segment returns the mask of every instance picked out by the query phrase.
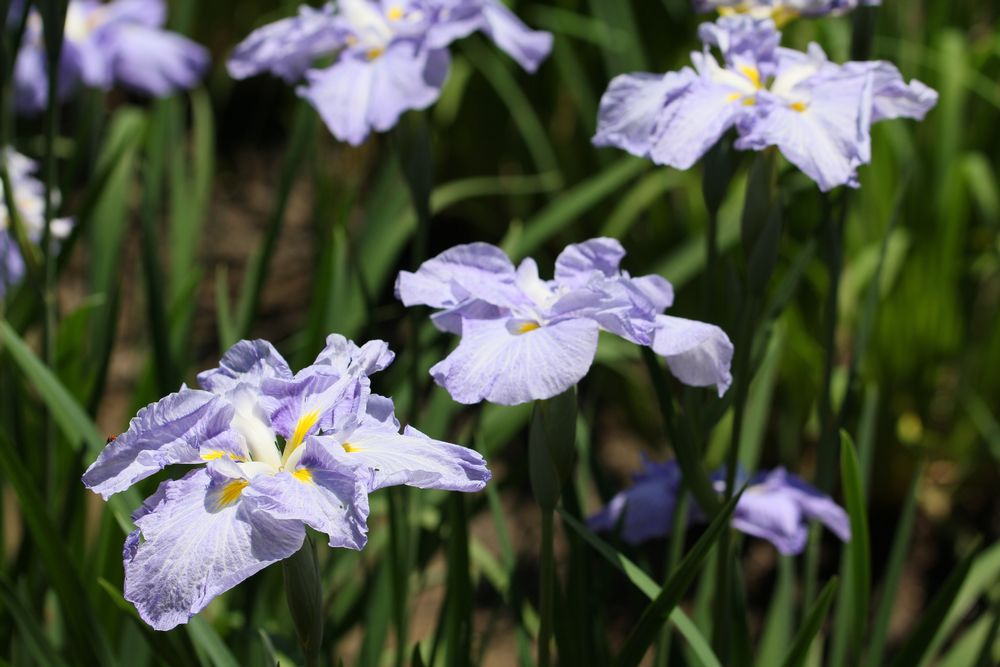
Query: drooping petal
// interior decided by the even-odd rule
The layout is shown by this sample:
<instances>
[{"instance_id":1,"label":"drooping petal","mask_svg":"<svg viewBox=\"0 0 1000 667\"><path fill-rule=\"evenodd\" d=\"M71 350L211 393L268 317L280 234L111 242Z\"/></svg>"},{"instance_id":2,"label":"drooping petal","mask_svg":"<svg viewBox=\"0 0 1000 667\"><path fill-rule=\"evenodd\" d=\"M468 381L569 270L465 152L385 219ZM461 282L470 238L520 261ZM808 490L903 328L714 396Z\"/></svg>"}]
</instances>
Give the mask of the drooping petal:
<instances>
[{"instance_id":1,"label":"drooping petal","mask_svg":"<svg viewBox=\"0 0 1000 667\"><path fill-rule=\"evenodd\" d=\"M293 469L273 475L257 475L243 492L244 501L253 503L258 509L276 519L302 522L329 536L329 546L359 550L365 546L367 539L368 496L364 483L340 467L335 460L316 439L310 439L303 447L301 456Z\"/></svg>"},{"instance_id":2,"label":"drooping petal","mask_svg":"<svg viewBox=\"0 0 1000 667\"><path fill-rule=\"evenodd\" d=\"M208 392L198 390L184 389L144 408L131 421L127 431L108 444L82 477L86 486L106 499L171 464L189 464L202 463L201 448L217 449L227 451L234 450L236 434L230 428L234 410L227 402Z\"/></svg>"},{"instance_id":3,"label":"drooping petal","mask_svg":"<svg viewBox=\"0 0 1000 667\"><path fill-rule=\"evenodd\" d=\"M523 327L512 329L507 325L515 320L467 320L463 322L461 343L451 354L432 368L431 373L437 383L449 391L453 399L460 403L473 404L484 400L503 405L516 405L530 401L551 398L569 389L585 376L594 359L598 340L598 323L588 319L572 319L537 328Z\"/></svg>"},{"instance_id":4,"label":"drooping petal","mask_svg":"<svg viewBox=\"0 0 1000 667\"><path fill-rule=\"evenodd\" d=\"M787 472L782 468L778 468L769 475L768 481L770 485L783 485L794 498L801 508L806 518L819 521L823 524L843 541L850 541L851 537L850 519L844 509L831 498L805 482L800 478Z\"/></svg>"},{"instance_id":5,"label":"drooping petal","mask_svg":"<svg viewBox=\"0 0 1000 667\"><path fill-rule=\"evenodd\" d=\"M765 489L758 491L752 486L741 497L734 512L732 523L733 527L747 534L770 541L783 555L795 555L801 553L805 546L808 534L808 527L803 518L800 506L787 494L773 493Z\"/></svg>"},{"instance_id":6,"label":"drooping petal","mask_svg":"<svg viewBox=\"0 0 1000 667\"><path fill-rule=\"evenodd\" d=\"M658 129L668 114L667 109L696 79L695 72L688 67L678 72L671 72L664 75L647 73L626 74L615 77L602 97L599 110L597 131L591 142L596 146L614 146L640 157L646 157L655 144L658 137Z\"/></svg>"},{"instance_id":7,"label":"drooping petal","mask_svg":"<svg viewBox=\"0 0 1000 667\"><path fill-rule=\"evenodd\" d=\"M116 82L143 94L155 97L166 97L178 91L194 88L204 76L210 61L209 53L204 47L179 34L134 23L124 23L107 29L100 38Z\"/></svg>"},{"instance_id":8,"label":"drooping petal","mask_svg":"<svg viewBox=\"0 0 1000 667\"><path fill-rule=\"evenodd\" d=\"M385 369L394 361L395 355L390 349L386 342L379 340L368 341L360 347L342 335L334 334L327 337L324 349L317 357L312 367L313 370L327 372L342 376L352 373L370 375Z\"/></svg>"},{"instance_id":9,"label":"drooping petal","mask_svg":"<svg viewBox=\"0 0 1000 667\"><path fill-rule=\"evenodd\" d=\"M290 556L300 548L305 534L301 522L276 520L238 497L246 482L212 475L207 469L198 469L180 480L164 482L157 506L137 520L143 542L132 536L126 541L124 597L135 605L141 617L155 629L164 631L186 622L213 599L267 566Z\"/></svg>"},{"instance_id":10,"label":"drooping petal","mask_svg":"<svg viewBox=\"0 0 1000 667\"><path fill-rule=\"evenodd\" d=\"M199 384L204 388L216 394L224 394L240 386L256 389L268 378L282 378L291 379L293 375L286 361L269 342L262 340L244 340L233 345L222 357L219 368L202 372L197 375Z\"/></svg>"},{"instance_id":11,"label":"drooping petal","mask_svg":"<svg viewBox=\"0 0 1000 667\"><path fill-rule=\"evenodd\" d=\"M531 30L512 12L498 0L481 0L483 20L482 31L502 50L515 60L527 71L533 73L550 54L553 42L553 34L543 31Z\"/></svg>"},{"instance_id":12,"label":"drooping petal","mask_svg":"<svg viewBox=\"0 0 1000 667\"><path fill-rule=\"evenodd\" d=\"M406 485L418 488L473 492L482 490L491 475L482 456L473 449L432 439L409 427L402 434L387 430L382 423L367 421L352 432L333 438L319 438L315 441L323 441L340 469L349 468L363 481L369 492L389 486Z\"/></svg>"},{"instance_id":13,"label":"drooping petal","mask_svg":"<svg viewBox=\"0 0 1000 667\"><path fill-rule=\"evenodd\" d=\"M269 24L255 30L235 48L227 63L229 74L236 79L243 79L265 72L270 72L290 83L298 82L318 57L335 52L343 44L334 22L334 9L331 3L319 10L305 5L300 7L298 15Z\"/></svg>"},{"instance_id":14,"label":"drooping petal","mask_svg":"<svg viewBox=\"0 0 1000 667\"><path fill-rule=\"evenodd\" d=\"M507 255L498 247L484 242L456 246L423 263L416 272L402 271L398 276L395 287L396 296L405 306L424 305L436 308L449 308L466 301L476 299L501 307L511 307L516 301L514 286L516 275L515 267Z\"/></svg>"},{"instance_id":15,"label":"drooping petal","mask_svg":"<svg viewBox=\"0 0 1000 667\"><path fill-rule=\"evenodd\" d=\"M428 108L438 97L450 67L450 55L446 49L428 50L411 41L401 41L389 45L384 52L376 49L365 53L345 52L333 66L320 70L311 70L306 73L306 84L298 89L299 94L315 107L334 136L353 145L360 145L371 131L383 132L392 128L405 111Z\"/></svg>"},{"instance_id":16,"label":"drooping petal","mask_svg":"<svg viewBox=\"0 0 1000 667\"><path fill-rule=\"evenodd\" d=\"M870 128L872 108L872 77L864 72L856 76L843 76L822 79L809 87L807 101L790 103L777 101L768 105L766 113L741 130L741 135L735 145L740 150L761 150L768 146L777 146L784 156L813 180L824 191L843 185L858 187L856 168L870 159Z\"/></svg>"},{"instance_id":17,"label":"drooping petal","mask_svg":"<svg viewBox=\"0 0 1000 667\"><path fill-rule=\"evenodd\" d=\"M872 77L872 95L873 109L871 119L872 123L890 119L905 118L920 120L938 103L938 93L918 80L912 80L906 84L896 66L886 61L873 61L871 62L848 62L843 67L843 71L851 73L869 73Z\"/></svg>"},{"instance_id":18,"label":"drooping petal","mask_svg":"<svg viewBox=\"0 0 1000 667\"><path fill-rule=\"evenodd\" d=\"M679 380L691 386L716 386L721 397L732 383L730 368L733 355L733 346L727 335L717 326L697 321L663 315L656 317L657 327L652 346L654 352L665 357L671 371Z\"/></svg>"}]
</instances>

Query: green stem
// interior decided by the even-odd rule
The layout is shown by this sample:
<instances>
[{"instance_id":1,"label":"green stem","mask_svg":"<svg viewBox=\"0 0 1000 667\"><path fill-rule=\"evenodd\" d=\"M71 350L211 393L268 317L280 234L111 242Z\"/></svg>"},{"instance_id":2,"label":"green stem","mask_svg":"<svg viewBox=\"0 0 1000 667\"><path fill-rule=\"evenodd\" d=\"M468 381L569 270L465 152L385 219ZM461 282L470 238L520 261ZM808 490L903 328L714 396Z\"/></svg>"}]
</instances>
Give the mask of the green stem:
<instances>
[{"instance_id":1,"label":"green stem","mask_svg":"<svg viewBox=\"0 0 1000 667\"><path fill-rule=\"evenodd\" d=\"M388 494L390 525L390 538L389 553L393 564L392 573L394 620L396 635L396 666L401 667L405 664L407 656L408 615L407 610L409 562L406 536L408 523L405 510L406 505L406 488L393 487L387 490Z\"/></svg>"},{"instance_id":2,"label":"green stem","mask_svg":"<svg viewBox=\"0 0 1000 667\"><path fill-rule=\"evenodd\" d=\"M300 550L283 562L283 571L286 597L305 660L305 667L319 667L323 633L324 619L322 593L322 587L314 547L311 539L307 536Z\"/></svg>"},{"instance_id":3,"label":"green stem","mask_svg":"<svg viewBox=\"0 0 1000 667\"><path fill-rule=\"evenodd\" d=\"M555 579L554 546L554 510L541 508L541 551L540 574L540 619L538 639L538 652L537 667L548 667L551 663L550 646L552 637Z\"/></svg>"}]
</instances>

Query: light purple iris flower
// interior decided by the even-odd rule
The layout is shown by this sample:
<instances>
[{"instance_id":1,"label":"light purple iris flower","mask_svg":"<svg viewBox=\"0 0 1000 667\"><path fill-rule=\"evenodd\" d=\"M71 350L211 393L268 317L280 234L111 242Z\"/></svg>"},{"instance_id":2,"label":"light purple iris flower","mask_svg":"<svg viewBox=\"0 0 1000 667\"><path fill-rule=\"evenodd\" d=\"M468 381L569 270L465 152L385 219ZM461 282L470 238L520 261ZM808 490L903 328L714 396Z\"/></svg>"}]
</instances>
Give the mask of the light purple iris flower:
<instances>
[{"instance_id":1,"label":"light purple iris flower","mask_svg":"<svg viewBox=\"0 0 1000 667\"><path fill-rule=\"evenodd\" d=\"M392 128L405 111L426 108L436 101L450 69L449 45L454 41L480 30L528 71L533 72L548 55L552 45L552 34L530 30L498 0L341 0L318 9L303 6L295 16L265 26L253 32L234 51L228 63L230 74L238 80L268 71L290 83L302 82L297 93L312 103L336 138L358 146L372 131L383 132ZM333 57L333 63L325 67L312 67L322 57Z\"/></svg>"},{"instance_id":2,"label":"light purple iris flower","mask_svg":"<svg viewBox=\"0 0 1000 667\"><path fill-rule=\"evenodd\" d=\"M831 499L781 467L769 472L760 472L753 478L737 504L732 519L732 526L743 533L768 540L784 555L798 555L804 550L808 536L808 521L818 520L844 542L851 539L850 521L844 510ZM605 508L588 520L592 530L611 532L620 528L622 539L631 544L637 544L670 534L682 476L675 461L663 463L647 462L644 470L636 475L630 488L615 495ZM694 505L688 519L703 524L707 517ZM716 488L721 492L725 483L717 480ZM725 472L719 472L714 478L721 480Z\"/></svg>"},{"instance_id":3,"label":"light purple iris flower","mask_svg":"<svg viewBox=\"0 0 1000 667\"><path fill-rule=\"evenodd\" d=\"M554 397L575 385L587 374L596 354L599 330L608 331L639 345L648 346L666 359L673 373L687 385L716 386L721 396L731 383L730 366L733 348L726 334L715 325L663 315L674 299L671 283L656 274L633 278L618 267L626 252L615 239L599 238L567 247L556 260L555 280L541 280L535 260L525 258L517 268L500 248L481 242L454 247L421 265L416 273L401 271L396 283L396 296L407 306L426 305L440 310L431 317L438 329L462 336L457 349L431 369L432 377L460 403L469 404L485 401L509 406Z\"/></svg>"},{"instance_id":4,"label":"light purple iris flower","mask_svg":"<svg viewBox=\"0 0 1000 667\"><path fill-rule=\"evenodd\" d=\"M390 399L371 393L369 375L390 365L394 356L385 343L376 340L360 347L335 334L313 364L295 375L275 349L265 341L241 341L223 356L220 367L197 376L204 390L185 388L141 410L124 434L109 443L82 477L86 486L106 498L173 464L199 465L179 480L165 481L133 516L137 529L127 537L124 549L124 597L133 603L144 620L159 631L184 623L217 596L270 564L289 557L302 546L306 526L328 535L330 547L362 549L366 542L369 493L385 486L404 484L417 487L463 491L480 491L491 476L482 457L471 449L431 439L408 427L402 434Z\"/></svg>"},{"instance_id":5,"label":"light purple iris flower","mask_svg":"<svg viewBox=\"0 0 1000 667\"><path fill-rule=\"evenodd\" d=\"M34 176L38 168L38 163L10 148L0 149L0 158L5 160L15 201L15 207L29 242L40 243L43 237L45 225L45 185ZM26 267L11 226L12 222L4 191L0 187L0 300L6 295L10 288L20 283L24 278ZM53 239L57 242L69 235L73 225L71 217L52 220L51 231ZM57 191L54 195L57 207L59 195Z\"/></svg>"},{"instance_id":6,"label":"light purple iris flower","mask_svg":"<svg viewBox=\"0 0 1000 667\"><path fill-rule=\"evenodd\" d=\"M60 100L66 100L81 84L105 90L118 85L151 97L164 97L196 86L207 70L210 59L207 49L180 35L163 29L166 21L166 3L162 0L114 0L106 4L97 0L69 0L58 84ZM41 16L32 8L15 67L15 106L20 113L36 113L47 107L48 79Z\"/></svg>"},{"instance_id":7,"label":"light purple iris flower","mask_svg":"<svg viewBox=\"0 0 1000 667\"><path fill-rule=\"evenodd\" d=\"M702 12L717 10L724 15L730 13L746 13L756 18L772 18L778 21L791 19L797 16L814 17L829 15L839 15L850 11L860 6L879 6L882 0L693 0L695 11Z\"/></svg>"},{"instance_id":8,"label":"light purple iris flower","mask_svg":"<svg viewBox=\"0 0 1000 667\"><path fill-rule=\"evenodd\" d=\"M774 145L825 192L840 185L858 187L857 167L871 161L870 130L872 123L891 118L921 118L937 103L938 94L917 80L906 84L893 64L883 61L831 63L817 44L810 44L807 54L778 46L781 37L773 22L742 15L719 18L718 22L703 24L699 32L706 49L691 56L695 67L661 75L646 73L626 74L615 78L602 98L595 145L616 147L678 169L689 169L733 127L737 131L736 149L761 150ZM712 46L722 53L722 65L711 52Z\"/></svg>"}]
</instances>

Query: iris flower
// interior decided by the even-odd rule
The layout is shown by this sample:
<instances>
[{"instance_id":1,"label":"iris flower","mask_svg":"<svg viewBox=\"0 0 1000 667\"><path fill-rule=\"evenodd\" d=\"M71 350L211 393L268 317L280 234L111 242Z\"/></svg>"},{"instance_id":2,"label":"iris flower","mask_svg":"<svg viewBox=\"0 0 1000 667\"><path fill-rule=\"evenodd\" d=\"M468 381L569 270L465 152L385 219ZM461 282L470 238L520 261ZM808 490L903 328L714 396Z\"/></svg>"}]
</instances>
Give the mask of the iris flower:
<instances>
[{"instance_id":1,"label":"iris flower","mask_svg":"<svg viewBox=\"0 0 1000 667\"><path fill-rule=\"evenodd\" d=\"M702 12L717 10L723 15L729 15L737 13L746 13L756 18L772 18L779 24L800 16L809 17L816 17L828 15L839 15L850 11L860 6L879 6L882 0L693 0L695 11Z\"/></svg>"},{"instance_id":2,"label":"iris flower","mask_svg":"<svg viewBox=\"0 0 1000 667\"><path fill-rule=\"evenodd\" d=\"M780 47L780 34L772 22L743 15L720 18L716 23L702 24L700 31L705 51L691 54L694 67L662 75L647 73L626 74L615 78L602 98L594 145L615 147L678 169L689 169L733 127L737 131L736 149L757 151L774 145L791 162L827 191L840 185L858 187L857 168L871 161L870 130L872 123L895 118L921 119L936 103L938 94L919 81L905 83L895 66L885 61L831 63L819 45L812 43L806 53ZM715 46L722 55L721 64L710 50Z\"/></svg>"},{"instance_id":3,"label":"iris flower","mask_svg":"<svg viewBox=\"0 0 1000 667\"><path fill-rule=\"evenodd\" d=\"M567 247L556 260L554 280L541 280L535 260L525 258L517 268L501 249L483 242L457 246L422 264L415 273L402 271L396 282L396 296L407 306L426 305L440 310L431 317L438 329L462 336L458 348L431 369L432 377L460 403L471 404L485 400L507 406L550 398L567 391L587 374L596 354L599 331L603 330L649 348L665 357L673 373L686 384L697 386L715 385L720 395L731 385L730 365L733 349L727 335L715 325L663 315L674 299L671 283L656 274L633 278L618 267L626 252L615 239L599 238Z\"/></svg>"},{"instance_id":4,"label":"iris flower","mask_svg":"<svg viewBox=\"0 0 1000 667\"><path fill-rule=\"evenodd\" d=\"M498 0L341 0L318 9L302 5L298 15L264 26L250 34L235 50L228 63L230 75L240 80L267 71L292 84L301 82L297 92L316 108L334 136L353 145L360 145L372 131L383 132L392 128L405 111L426 108L436 101L450 69L449 43L480 30L528 71L533 73L551 51L552 34L530 30ZM320 58L333 58L329 66L313 66Z\"/></svg>"},{"instance_id":5,"label":"iris flower","mask_svg":"<svg viewBox=\"0 0 1000 667\"><path fill-rule=\"evenodd\" d=\"M0 151L6 165L14 196L16 209L29 241L36 244L42 241L45 224L45 186L34 175L38 168L37 163L11 148ZM11 219L4 191L0 187L0 298L4 297L9 289L23 280L26 270L24 259L16 242L11 225ZM69 218L54 219L51 226L52 237L57 240L66 238L74 222Z\"/></svg>"},{"instance_id":6,"label":"iris flower","mask_svg":"<svg viewBox=\"0 0 1000 667\"><path fill-rule=\"evenodd\" d=\"M150 97L166 97L177 91L193 88L201 79L209 64L209 54L205 48L178 34L163 29L166 19L166 3L162 0L114 0L106 4L96 0L70 0L67 10L58 86L60 101L69 98L81 84L105 90L118 85ZM48 77L41 16L31 8L22 44L15 65L15 106L20 113L35 113L47 107ZM18 16L15 9L10 16Z\"/></svg>"},{"instance_id":7,"label":"iris flower","mask_svg":"<svg viewBox=\"0 0 1000 667\"><path fill-rule=\"evenodd\" d=\"M809 521L818 520L843 541L850 541L850 520L844 510L831 499L782 467L769 472L760 472L752 479L738 502L732 518L732 526L743 533L768 540L784 555L799 555L806 545ZM670 534L682 477L679 469L674 461L663 463L647 462L645 469L634 477L630 488L615 495L605 508L588 520L593 530L612 532L620 527L622 539L631 544L637 544ZM689 518L694 522L705 523L706 516L694 505ZM716 487L721 493L724 482L716 481ZM725 476L723 471L715 475L719 481Z\"/></svg>"},{"instance_id":8,"label":"iris flower","mask_svg":"<svg viewBox=\"0 0 1000 667\"><path fill-rule=\"evenodd\" d=\"M369 493L385 486L404 484L421 488L480 491L491 476L483 458L471 449L430 439L410 427L400 433L391 400L371 393L369 375L390 365L394 356L385 343L376 340L360 347L335 334L313 364L294 375L278 352L266 341L241 341L224 355L219 368L199 374L200 389L185 388L139 411L126 432L109 443L82 477L86 486L106 498L173 464L198 466L179 479L164 481L133 515L137 529L126 538L124 550L124 595L154 629L167 630L187 621L214 598L265 567L293 555L303 544L306 525L328 536L330 546L361 550L366 542Z\"/></svg>"}]
</instances>

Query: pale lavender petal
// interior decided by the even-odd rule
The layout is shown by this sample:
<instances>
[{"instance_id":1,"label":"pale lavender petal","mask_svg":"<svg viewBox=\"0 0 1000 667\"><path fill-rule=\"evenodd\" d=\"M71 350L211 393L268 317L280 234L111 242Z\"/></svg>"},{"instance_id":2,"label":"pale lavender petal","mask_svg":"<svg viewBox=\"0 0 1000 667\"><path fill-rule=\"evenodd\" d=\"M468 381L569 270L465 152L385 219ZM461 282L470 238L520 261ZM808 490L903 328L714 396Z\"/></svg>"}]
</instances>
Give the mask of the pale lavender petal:
<instances>
[{"instance_id":1,"label":"pale lavender petal","mask_svg":"<svg viewBox=\"0 0 1000 667\"><path fill-rule=\"evenodd\" d=\"M108 21L124 21L141 24L151 27L163 27L166 22L167 9L165 0L115 0L103 6L104 18ZM94 2L94 7L101 7L100 3Z\"/></svg>"},{"instance_id":2,"label":"pale lavender petal","mask_svg":"<svg viewBox=\"0 0 1000 667\"><path fill-rule=\"evenodd\" d=\"M300 80L317 58L334 52L342 46L342 40L334 22L334 9L332 4L327 4L321 10L304 5L300 7L298 15L266 25L254 31L235 48L227 63L228 71L233 78L241 79L265 72L270 72L290 83Z\"/></svg>"},{"instance_id":3,"label":"pale lavender petal","mask_svg":"<svg viewBox=\"0 0 1000 667\"><path fill-rule=\"evenodd\" d=\"M124 23L107 29L101 36L101 47L105 50L115 81L124 86L153 97L166 97L178 91L194 88L200 82L208 67L210 59L207 49L179 34L134 23Z\"/></svg>"},{"instance_id":4,"label":"pale lavender petal","mask_svg":"<svg viewBox=\"0 0 1000 667\"><path fill-rule=\"evenodd\" d=\"M418 488L473 492L482 490L491 476L484 459L479 453L466 447L431 439L418 431L408 427L403 434L388 431L381 422L364 421L357 429L334 438L316 438L314 442L323 442L339 469L350 469L366 486L369 492L389 486L406 485Z\"/></svg>"},{"instance_id":5,"label":"pale lavender petal","mask_svg":"<svg viewBox=\"0 0 1000 667\"><path fill-rule=\"evenodd\" d=\"M156 630L168 630L186 622L213 599L267 566L290 556L300 548L305 535L302 524L296 521L279 521L241 501L238 491L233 502L222 502L232 494L222 492L233 480L212 476L208 470L198 469L180 480L164 482L161 503L137 522L143 541L137 544L133 537L126 541L124 597L135 605L141 617Z\"/></svg>"},{"instance_id":6,"label":"pale lavender petal","mask_svg":"<svg viewBox=\"0 0 1000 667\"><path fill-rule=\"evenodd\" d=\"M846 542L851 540L851 529L849 517L843 508L836 503L833 499L819 491L796 476L786 472L782 467L771 473L769 483L781 483L787 486L801 507L805 518L820 521L840 539Z\"/></svg>"},{"instance_id":7,"label":"pale lavender petal","mask_svg":"<svg viewBox=\"0 0 1000 667\"><path fill-rule=\"evenodd\" d=\"M508 329L508 323L516 324L515 320L465 320L461 342L451 354L432 368L431 373L437 383L446 389L458 403L471 404L487 401L503 405L515 405L531 401L551 398L571 388L586 375L594 359L598 341L598 324L590 319L575 319L560 322L521 333Z\"/></svg>"},{"instance_id":8,"label":"pale lavender petal","mask_svg":"<svg viewBox=\"0 0 1000 667\"><path fill-rule=\"evenodd\" d=\"M529 29L523 22L498 0L482 0L483 25L481 30L493 40L496 45L515 60L526 70L533 73L548 56L552 50L553 38L551 33Z\"/></svg>"},{"instance_id":9,"label":"pale lavender petal","mask_svg":"<svg viewBox=\"0 0 1000 667\"><path fill-rule=\"evenodd\" d=\"M751 486L741 497L734 512L732 523L733 527L742 532L770 541L783 555L797 555L804 549L808 534L808 527L803 518L801 507L787 494L769 492L763 489L758 490Z\"/></svg>"},{"instance_id":10,"label":"pale lavender petal","mask_svg":"<svg viewBox=\"0 0 1000 667\"><path fill-rule=\"evenodd\" d=\"M423 263L416 272L401 271L395 285L396 296L405 306L424 305L436 308L449 308L470 300L477 299L501 307L509 307L518 301L514 284L516 278L515 267L506 254L498 247L485 243L474 243L456 246Z\"/></svg>"},{"instance_id":11,"label":"pale lavender petal","mask_svg":"<svg viewBox=\"0 0 1000 667\"><path fill-rule=\"evenodd\" d=\"M733 355L733 346L727 335L717 326L701 322L663 315L656 317L657 326L652 348L658 354L665 357L671 371L679 380L691 386L708 386L715 385L721 397L732 383L730 368Z\"/></svg>"},{"instance_id":12,"label":"pale lavender petal","mask_svg":"<svg viewBox=\"0 0 1000 667\"><path fill-rule=\"evenodd\" d=\"M587 285L596 277L609 278L619 275L621 262L626 253L620 242L614 238L593 238L582 243L569 245L558 256L555 266L555 279L560 286L575 288Z\"/></svg>"},{"instance_id":13,"label":"pale lavender petal","mask_svg":"<svg viewBox=\"0 0 1000 667\"><path fill-rule=\"evenodd\" d=\"M858 187L856 168L870 159L870 141L869 132L872 108L872 76L860 72L857 76L843 76L821 80L808 89L808 99L800 103L778 101L768 105L766 114L741 130L741 135L735 144L738 149L761 150L768 146L777 146L786 158L817 183L821 190L826 191L841 185Z\"/></svg>"},{"instance_id":14,"label":"pale lavender petal","mask_svg":"<svg viewBox=\"0 0 1000 667\"><path fill-rule=\"evenodd\" d=\"M872 87L872 95L873 109L871 119L872 124L886 119L907 118L921 120L938 103L938 93L916 79L906 83L896 66L886 61L874 61L872 62L852 62L844 64L843 71L850 73L869 72L873 78Z\"/></svg>"},{"instance_id":15,"label":"pale lavender petal","mask_svg":"<svg viewBox=\"0 0 1000 667\"><path fill-rule=\"evenodd\" d=\"M365 374L347 374L342 376L305 369L291 379L268 379L261 386L261 394L268 399L265 404L270 410L268 415L272 428L288 440L296 439L294 446L301 445L306 436L319 432L343 428L353 424L365 407L370 390L370 381Z\"/></svg>"},{"instance_id":16,"label":"pale lavender petal","mask_svg":"<svg viewBox=\"0 0 1000 667\"><path fill-rule=\"evenodd\" d=\"M760 19L746 14L720 17L717 21L699 25L699 37L704 45L717 47L727 62L732 63L735 58L747 59L756 63L760 66L766 63L773 64L775 52L780 43L781 33L777 31L774 22L769 19Z\"/></svg>"},{"instance_id":17,"label":"pale lavender petal","mask_svg":"<svg viewBox=\"0 0 1000 667\"><path fill-rule=\"evenodd\" d=\"M614 146L640 157L646 157L655 144L658 137L658 130L664 120L666 110L697 78L695 72L688 67L678 72L670 72L664 75L647 73L626 74L615 77L602 97L600 104L597 132L591 142L596 146Z\"/></svg>"},{"instance_id":18,"label":"pale lavender petal","mask_svg":"<svg viewBox=\"0 0 1000 667\"><path fill-rule=\"evenodd\" d=\"M86 486L106 499L169 465L202 463L201 447L228 451L236 448L236 434L229 428L234 412L227 402L206 391L184 389L144 408L131 421L127 431L108 444L82 477Z\"/></svg>"},{"instance_id":19,"label":"pale lavender petal","mask_svg":"<svg viewBox=\"0 0 1000 667\"><path fill-rule=\"evenodd\" d=\"M368 496L366 486L349 471L343 469L315 438L306 442L301 458L293 470L271 475L259 475L253 478L243 493L244 500L275 519L299 521L329 536L329 546L359 550L365 546L367 539Z\"/></svg>"},{"instance_id":20,"label":"pale lavender petal","mask_svg":"<svg viewBox=\"0 0 1000 667\"><path fill-rule=\"evenodd\" d=\"M383 370L394 362L395 356L386 342L379 340L370 341L359 347L354 343L343 336L338 334L332 334L327 337L324 349L317 357L312 367L313 370L332 373L342 377L350 373L370 375Z\"/></svg>"},{"instance_id":21,"label":"pale lavender petal","mask_svg":"<svg viewBox=\"0 0 1000 667\"><path fill-rule=\"evenodd\" d=\"M694 165L745 114L748 107L733 97L733 89L727 85L715 83L705 78L699 78L692 82L665 110L662 119L657 128L657 140L649 151L649 157L656 163L684 170Z\"/></svg>"},{"instance_id":22,"label":"pale lavender petal","mask_svg":"<svg viewBox=\"0 0 1000 667\"><path fill-rule=\"evenodd\" d=\"M360 145L371 131L383 132L392 128L405 111L428 108L438 97L450 65L450 55L446 49L426 50L410 41L394 42L383 52L363 53L345 52L334 65L322 70L311 70L306 73L306 84L298 89L299 94L315 107L334 136L353 145Z\"/></svg>"},{"instance_id":23,"label":"pale lavender petal","mask_svg":"<svg viewBox=\"0 0 1000 667\"><path fill-rule=\"evenodd\" d=\"M244 340L233 345L222 357L219 368L203 372L197 375L199 384L204 388L217 394L224 394L241 386L256 389L268 378L282 378L291 379L293 375L286 361L269 342L262 340Z\"/></svg>"}]
</instances>

